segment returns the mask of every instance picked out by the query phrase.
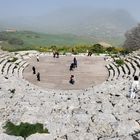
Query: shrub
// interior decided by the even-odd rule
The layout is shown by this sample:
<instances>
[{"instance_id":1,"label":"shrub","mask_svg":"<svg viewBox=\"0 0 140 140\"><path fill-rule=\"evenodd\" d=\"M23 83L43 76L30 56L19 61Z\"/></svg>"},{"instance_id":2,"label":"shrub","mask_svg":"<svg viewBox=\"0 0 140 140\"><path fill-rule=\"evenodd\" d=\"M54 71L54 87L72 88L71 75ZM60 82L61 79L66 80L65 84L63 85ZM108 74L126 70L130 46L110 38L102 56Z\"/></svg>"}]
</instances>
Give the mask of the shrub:
<instances>
[{"instance_id":1,"label":"shrub","mask_svg":"<svg viewBox=\"0 0 140 140\"><path fill-rule=\"evenodd\" d=\"M6 131L6 133L10 135L21 136L25 139L23 140L26 140L27 137L35 133L49 133L48 130L49 129L43 129L43 124L37 123L36 124L22 123L21 121L20 125L16 125L9 121L8 121L4 127L4 128Z\"/></svg>"},{"instance_id":2,"label":"shrub","mask_svg":"<svg viewBox=\"0 0 140 140\"><path fill-rule=\"evenodd\" d=\"M106 52L110 54L117 54L119 53L124 49L120 47L121 48L113 47L108 47L107 49L106 47Z\"/></svg>"},{"instance_id":3,"label":"shrub","mask_svg":"<svg viewBox=\"0 0 140 140\"><path fill-rule=\"evenodd\" d=\"M119 52L123 55L126 55L132 52L132 50L128 49L124 49Z\"/></svg>"},{"instance_id":4,"label":"shrub","mask_svg":"<svg viewBox=\"0 0 140 140\"><path fill-rule=\"evenodd\" d=\"M120 59L118 59L116 60L115 61L118 66L120 66L124 64L124 60Z\"/></svg>"}]
</instances>

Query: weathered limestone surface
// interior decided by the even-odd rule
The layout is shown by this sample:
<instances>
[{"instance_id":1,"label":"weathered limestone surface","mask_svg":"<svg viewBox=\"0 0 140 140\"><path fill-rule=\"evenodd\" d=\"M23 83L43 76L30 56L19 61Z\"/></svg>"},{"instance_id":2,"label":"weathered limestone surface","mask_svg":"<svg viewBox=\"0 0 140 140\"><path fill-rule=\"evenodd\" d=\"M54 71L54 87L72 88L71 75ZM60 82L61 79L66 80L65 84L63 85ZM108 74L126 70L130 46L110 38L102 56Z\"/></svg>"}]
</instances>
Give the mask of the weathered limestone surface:
<instances>
[{"instance_id":1,"label":"weathered limestone surface","mask_svg":"<svg viewBox=\"0 0 140 140\"><path fill-rule=\"evenodd\" d=\"M2 133L0 135L0 140L24 140L22 137L10 136L6 134Z\"/></svg>"},{"instance_id":2,"label":"weathered limestone surface","mask_svg":"<svg viewBox=\"0 0 140 140\"><path fill-rule=\"evenodd\" d=\"M43 123L45 128L48 128L50 134L34 134L28 137L27 140L133 140L133 137L140 139L140 93L138 93L136 99L131 99L127 97L131 81L127 78L119 79L120 80L107 81L102 84L95 87L82 90L66 90L44 90L38 87L33 85L27 81L13 76L7 78L0 74L0 140L24 140L20 137L10 136L4 133L3 127L6 121L9 120L16 124L22 122L37 123L35 122Z\"/></svg>"},{"instance_id":3,"label":"weathered limestone surface","mask_svg":"<svg viewBox=\"0 0 140 140\"><path fill-rule=\"evenodd\" d=\"M40 134L36 133L38 134L34 134L28 137L27 140L52 140L53 139L51 135L49 134Z\"/></svg>"}]
</instances>

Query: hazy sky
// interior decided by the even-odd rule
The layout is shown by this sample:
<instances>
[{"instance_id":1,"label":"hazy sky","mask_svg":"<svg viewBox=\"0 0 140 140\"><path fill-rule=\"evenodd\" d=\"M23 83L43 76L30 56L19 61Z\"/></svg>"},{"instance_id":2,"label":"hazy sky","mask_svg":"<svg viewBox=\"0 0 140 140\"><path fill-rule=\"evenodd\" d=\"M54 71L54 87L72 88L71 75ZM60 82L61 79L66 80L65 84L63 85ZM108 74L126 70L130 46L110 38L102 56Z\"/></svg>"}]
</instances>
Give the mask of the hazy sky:
<instances>
[{"instance_id":1,"label":"hazy sky","mask_svg":"<svg viewBox=\"0 0 140 140\"><path fill-rule=\"evenodd\" d=\"M15 16L15 17L24 16L37 16L44 15L50 13L52 13L60 9L64 9L69 8L72 10L72 8L83 8L88 10L89 7L92 8L96 9L101 8L121 9L124 9L128 11L135 18L139 21L140 21L140 0L0 0L0 18L7 18Z\"/></svg>"}]
</instances>

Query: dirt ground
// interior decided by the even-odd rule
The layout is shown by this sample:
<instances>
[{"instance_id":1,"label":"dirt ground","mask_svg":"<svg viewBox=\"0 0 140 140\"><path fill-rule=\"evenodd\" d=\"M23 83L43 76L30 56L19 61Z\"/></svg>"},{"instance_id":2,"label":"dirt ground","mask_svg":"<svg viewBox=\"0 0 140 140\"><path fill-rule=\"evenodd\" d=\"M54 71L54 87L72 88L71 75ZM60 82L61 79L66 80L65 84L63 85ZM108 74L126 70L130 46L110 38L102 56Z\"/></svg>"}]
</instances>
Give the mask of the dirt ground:
<instances>
[{"instance_id":1,"label":"dirt ground","mask_svg":"<svg viewBox=\"0 0 140 140\"><path fill-rule=\"evenodd\" d=\"M69 71L70 64L74 61L73 60L74 56L61 56L58 58L54 58L51 56L43 56L39 58L41 60L38 62L36 61L36 57L32 57L31 59L27 60L28 61L30 65L25 69L23 75L25 79L36 85L46 89L57 89L70 90L74 90L85 89L91 86L94 86L103 82L107 79L108 75L107 68L106 70L105 66L107 63L108 62L104 61L103 57L95 56L90 57L86 56L75 56L78 62L78 67L73 70L75 71ZM41 81L37 81L36 75L33 74L32 70L32 66L35 66L36 70L36 72L40 72L40 75ZM70 76L73 74L74 76L75 84L73 85L69 83Z\"/></svg>"}]
</instances>

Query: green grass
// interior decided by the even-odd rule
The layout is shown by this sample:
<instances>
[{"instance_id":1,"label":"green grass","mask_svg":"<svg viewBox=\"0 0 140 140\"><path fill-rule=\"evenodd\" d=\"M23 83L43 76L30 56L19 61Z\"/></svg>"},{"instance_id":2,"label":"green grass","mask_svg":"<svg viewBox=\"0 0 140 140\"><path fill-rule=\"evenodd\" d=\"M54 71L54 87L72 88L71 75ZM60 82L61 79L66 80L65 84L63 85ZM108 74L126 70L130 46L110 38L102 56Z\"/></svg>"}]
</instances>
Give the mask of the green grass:
<instances>
[{"instance_id":1,"label":"green grass","mask_svg":"<svg viewBox=\"0 0 140 140\"><path fill-rule=\"evenodd\" d=\"M35 133L49 133L47 129L43 129L43 124L37 123L36 124L22 123L21 121L20 125L16 125L9 121L8 121L4 127L5 131L5 133L9 134L7 135L21 136L26 140L27 137Z\"/></svg>"}]
</instances>

